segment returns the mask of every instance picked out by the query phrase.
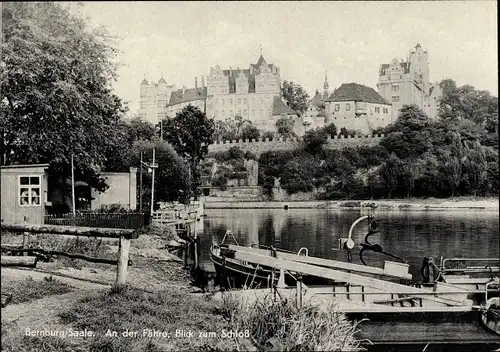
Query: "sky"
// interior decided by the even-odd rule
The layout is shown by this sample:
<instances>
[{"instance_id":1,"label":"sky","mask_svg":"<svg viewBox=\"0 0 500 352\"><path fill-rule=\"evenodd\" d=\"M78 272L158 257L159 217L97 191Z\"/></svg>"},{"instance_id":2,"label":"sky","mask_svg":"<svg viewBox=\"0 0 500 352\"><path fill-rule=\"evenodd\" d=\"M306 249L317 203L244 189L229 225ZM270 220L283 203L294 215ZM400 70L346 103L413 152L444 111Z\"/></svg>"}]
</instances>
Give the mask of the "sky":
<instances>
[{"instance_id":1,"label":"sky","mask_svg":"<svg viewBox=\"0 0 500 352\"><path fill-rule=\"evenodd\" d=\"M447 78L454 79L458 85L469 84L498 96L497 11L496 1L480 1L354 2L344 1L316 2L85 2L79 13L88 18L90 26L105 25L110 33L118 37L116 47L121 51L117 58L119 79L113 84L116 94L129 104L131 114L136 113L139 107L140 82L144 79L157 82L162 75L169 84L193 88L195 77L208 76L211 67L219 65L223 68L248 68L250 63L256 63L261 52L268 63L273 63L281 68L281 79L299 83L311 97L317 89L322 90L326 71L331 89L337 88L343 83L359 83L376 89L379 66L395 58L406 59L410 50L418 43L429 53L431 83Z\"/></svg>"}]
</instances>

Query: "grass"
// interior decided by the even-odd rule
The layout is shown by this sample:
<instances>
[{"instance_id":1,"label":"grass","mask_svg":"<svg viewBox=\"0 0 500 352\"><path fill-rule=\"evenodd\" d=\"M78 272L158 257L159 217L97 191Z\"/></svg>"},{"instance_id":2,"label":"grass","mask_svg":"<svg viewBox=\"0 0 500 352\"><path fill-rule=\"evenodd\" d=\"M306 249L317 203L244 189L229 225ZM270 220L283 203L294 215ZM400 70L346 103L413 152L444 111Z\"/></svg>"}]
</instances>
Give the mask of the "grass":
<instances>
[{"instance_id":1,"label":"grass","mask_svg":"<svg viewBox=\"0 0 500 352\"><path fill-rule=\"evenodd\" d=\"M333 305L322 309L306 303L300 308L292 301L279 299L275 301L270 295L257 299L253 304L247 304L229 293L223 295L220 313L228 319L233 330L244 331L249 331L252 341L260 350L277 351L355 351L361 346L354 336L357 332L356 326L347 320L344 314L337 311Z\"/></svg>"},{"instance_id":2,"label":"grass","mask_svg":"<svg viewBox=\"0 0 500 352\"><path fill-rule=\"evenodd\" d=\"M36 281L31 278L28 278L24 280L13 281L2 278L1 283L1 292L4 294L12 294L12 301L8 304L16 304L36 300L47 296L56 295L67 293L73 291L73 288L56 280L51 275L43 281Z\"/></svg>"},{"instance_id":3,"label":"grass","mask_svg":"<svg viewBox=\"0 0 500 352\"><path fill-rule=\"evenodd\" d=\"M87 340L91 349L100 350L107 349L115 352L128 351L155 351L166 350L189 351L195 350L212 351L226 351L235 350L236 346L233 340L223 339L219 336L198 338L198 332L215 332L219 335L222 330L230 328L228 324L220 315L215 315L215 303L203 297L187 297L184 290L174 288L153 294L129 287L115 287L105 293L91 294L59 316L63 322L79 329L86 329L96 332L97 336ZM172 336L170 338L152 337L143 336L143 329L149 329L167 332ZM192 330L194 337L175 337L175 333L178 329L186 331ZM121 333L126 330L138 332L137 338L122 337ZM105 337L107 329L118 332L119 337Z\"/></svg>"}]
</instances>

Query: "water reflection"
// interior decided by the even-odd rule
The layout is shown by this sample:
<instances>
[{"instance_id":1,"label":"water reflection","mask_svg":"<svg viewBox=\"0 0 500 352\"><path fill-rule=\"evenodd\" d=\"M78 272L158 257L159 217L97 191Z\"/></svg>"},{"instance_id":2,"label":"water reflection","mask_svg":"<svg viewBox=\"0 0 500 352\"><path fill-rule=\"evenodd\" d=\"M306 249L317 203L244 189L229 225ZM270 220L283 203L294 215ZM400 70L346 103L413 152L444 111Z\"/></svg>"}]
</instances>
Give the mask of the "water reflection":
<instances>
[{"instance_id":1,"label":"water reflection","mask_svg":"<svg viewBox=\"0 0 500 352\"><path fill-rule=\"evenodd\" d=\"M256 243L270 245L296 252L302 247L307 247L310 255L332 259L347 260L345 252L337 250L339 238L347 236L352 222L362 215L373 214L377 220L380 232L370 237L370 242L380 244L386 252L392 253L406 259L412 265L411 272L416 279L424 256L433 256L438 262L440 256L447 257L461 256L499 258L499 213L483 210L421 211L392 211L303 209L284 210L280 209L208 209L202 244L202 260L208 260L208 252L212 239L220 243L226 230L232 230L239 244L247 246ZM378 253L365 252L364 257L368 265L383 266L383 261L392 259ZM367 223L363 222L356 227L353 236L356 243L363 242L367 229ZM357 245L353 253L353 263L360 263L358 255L359 250Z\"/></svg>"}]
</instances>

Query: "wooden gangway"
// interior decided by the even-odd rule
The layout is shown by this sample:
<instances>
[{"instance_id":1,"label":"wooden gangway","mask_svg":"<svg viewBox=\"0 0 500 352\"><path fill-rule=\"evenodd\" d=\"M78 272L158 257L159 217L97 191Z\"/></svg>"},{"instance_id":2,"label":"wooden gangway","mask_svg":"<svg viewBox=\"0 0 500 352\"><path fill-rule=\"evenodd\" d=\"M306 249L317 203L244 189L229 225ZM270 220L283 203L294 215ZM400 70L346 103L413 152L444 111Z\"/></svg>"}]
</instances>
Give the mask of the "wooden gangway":
<instances>
[{"instance_id":1,"label":"wooden gangway","mask_svg":"<svg viewBox=\"0 0 500 352\"><path fill-rule=\"evenodd\" d=\"M323 267L266 255L258 254L246 249L228 249L227 257L255 264L274 268L279 271L287 271L301 273L297 275L309 275L332 280L340 285L340 287L356 287L362 292L370 289L378 291L382 295L387 294L391 295L394 292L403 292L413 300L420 300L424 302L426 307L467 306L472 307L472 301L467 298L467 291L463 290L461 294L454 295L449 292L436 292L430 295L428 290L379 279L349 272L334 269L327 267ZM301 290L302 285L297 285L297 290ZM446 297L439 297L439 295L446 295Z\"/></svg>"}]
</instances>

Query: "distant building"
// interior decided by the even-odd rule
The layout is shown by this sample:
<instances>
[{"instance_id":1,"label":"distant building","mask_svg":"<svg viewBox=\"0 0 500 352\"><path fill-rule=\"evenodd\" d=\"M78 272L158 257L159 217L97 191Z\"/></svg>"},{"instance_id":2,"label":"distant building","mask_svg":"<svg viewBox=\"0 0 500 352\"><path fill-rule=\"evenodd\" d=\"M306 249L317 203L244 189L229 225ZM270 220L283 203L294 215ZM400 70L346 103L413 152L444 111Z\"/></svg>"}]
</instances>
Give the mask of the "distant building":
<instances>
[{"instance_id":1,"label":"distant building","mask_svg":"<svg viewBox=\"0 0 500 352\"><path fill-rule=\"evenodd\" d=\"M198 79L195 77L195 87L178 89L173 85L168 85L163 77L156 83L149 83L145 78L141 84L140 117L154 124L166 116L173 117L187 105L192 105L207 113L207 117L219 120L225 120L239 115L245 120L250 120L257 127L263 130L275 130L276 119L282 116L286 116L296 119L298 114L286 105L281 96L281 84L279 68L273 64L268 64L261 54L256 64L250 64L248 69L232 69L222 70L218 65L210 69L210 73L205 86L205 77L202 77L201 87L198 87Z\"/></svg>"},{"instance_id":2,"label":"distant building","mask_svg":"<svg viewBox=\"0 0 500 352\"><path fill-rule=\"evenodd\" d=\"M399 61L395 57L390 64L381 64L379 71L379 80L377 85L379 94L386 100L392 103L392 120L396 121L400 108L404 105L413 104L417 105L432 118L437 117L437 105L440 97L435 97L439 90L434 91L434 97L437 99L431 99L431 86L429 82L429 63L427 50L423 50L420 44L417 44L414 49L410 52L407 61Z\"/></svg>"},{"instance_id":3,"label":"distant building","mask_svg":"<svg viewBox=\"0 0 500 352\"><path fill-rule=\"evenodd\" d=\"M308 102L308 106L306 111L304 115L304 122L307 126L307 129L313 129L317 128L324 127L326 122L326 116L325 105L328 98L330 94L329 87L328 79L325 73L325 80L323 86L323 93L320 93L317 89L313 98Z\"/></svg>"},{"instance_id":4,"label":"distant building","mask_svg":"<svg viewBox=\"0 0 500 352\"><path fill-rule=\"evenodd\" d=\"M238 116L251 121L257 127L263 130L274 130L276 119L283 116L297 117L297 113L287 106L281 97L281 84L279 68L273 64L268 64L261 54L256 64L250 64L248 69L234 69L222 70L219 65L211 68L207 86L207 116L219 120L224 120Z\"/></svg>"},{"instance_id":5,"label":"distant building","mask_svg":"<svg viewBox=\"0 0 500 352\"><path fill-rule=\"evenodd\" d=\"M391 103L387 102L384 98L373 89L356 83L350 83L348 84L343 84L330 95L325 102L326 124L334 123L338 130L342 128L358 131L363 134L371 134L373 130L388 125L392 120L391 116L392 110Z\"/></svg>"}]
</instances>

